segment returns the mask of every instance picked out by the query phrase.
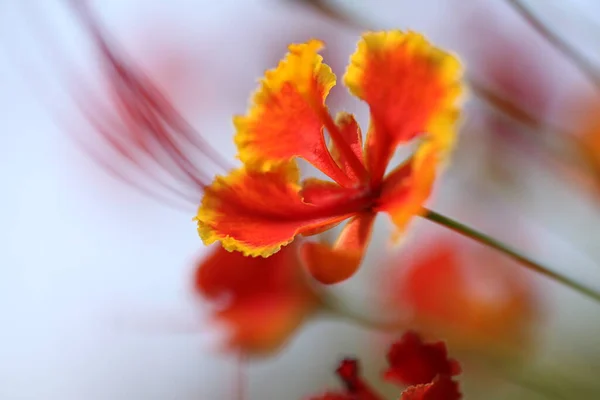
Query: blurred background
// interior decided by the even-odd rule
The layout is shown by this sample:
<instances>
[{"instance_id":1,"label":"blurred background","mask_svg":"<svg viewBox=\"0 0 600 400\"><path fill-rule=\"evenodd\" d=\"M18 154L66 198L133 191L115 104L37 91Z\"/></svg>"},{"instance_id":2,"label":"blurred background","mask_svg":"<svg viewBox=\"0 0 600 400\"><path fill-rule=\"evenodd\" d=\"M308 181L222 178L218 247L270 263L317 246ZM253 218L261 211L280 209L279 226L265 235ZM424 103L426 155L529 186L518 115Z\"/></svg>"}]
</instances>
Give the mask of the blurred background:
<instances>
[{"instance_id":1,"label":"blurred background","mask_svg":"<svg viewBox=\"0 0 600 400\"><path fill-rule=\"evenodd\" d=\"M375 236L362 269L349 281L328 289L345 307L364 316L367 322L327 315L313 315L271 353L245 359L241 378L238 352L222 350L227 328L213 322L214 305L194 290L194 273L207 251L198 238L194 221L195 206L172 206L178 195L162 200L134 188L138 184L166 194L157 182L170 180L169 170L153 171L149 165L135 170L126 160L133 156L113 150L96 122L128 137L125 143L133 154L145 141L126 125L116 125L119 107L97 43L68 0L6 0L0 3L0 219L5 227L0 232L0 399L118 399L237 399L238 385L243 385L245 399L303 399L337 385L333 371L341 356L357 355L371 383L394 399L399 392L379 382L388 344L409 326L430 337L447 339L450 353L465 366L460 380L467 399L600 399L600 305L576 292L529 271L500 254L424 220L415 221L401 247L390 247L386 221L377 221ZM362 30L399 28L423 32L436 44L457 54L464 62L469 89L458 146L429 207L490 234L573 279L600 291L600 6L595 0L531 0L521 3L596 71L585 74L507 0L331 1L317 3L298 0L199 1L105 0L88 2L111 47L166 94L177 110L224 158L234 162L232 115L243 113L260 76L285 55L287 44L315 37L325 41L324 59L340 78ZM368 108L350 96L340 82L327 102L334 111L352 111L364 127L368 122ZM370 323L380 317L399 322L391 331ZM198 187L179 186L199 199Z\"/></svg>"}]
</instances>

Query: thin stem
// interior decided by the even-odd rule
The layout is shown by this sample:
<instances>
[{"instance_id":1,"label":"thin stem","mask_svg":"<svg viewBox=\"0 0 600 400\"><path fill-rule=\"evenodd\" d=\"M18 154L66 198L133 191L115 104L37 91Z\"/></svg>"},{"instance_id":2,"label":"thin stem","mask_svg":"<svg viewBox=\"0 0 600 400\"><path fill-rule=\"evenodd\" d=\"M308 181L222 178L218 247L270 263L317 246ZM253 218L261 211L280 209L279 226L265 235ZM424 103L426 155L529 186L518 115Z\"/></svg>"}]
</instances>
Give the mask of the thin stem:
<instances>
[{"instance_id":1,"label":"thin stem","mask_svg":"<svg viewBox=\"0 0 600 400\"><path fill-rule=\"evenodd\" d=\"M235 400L245 400L247 396L246 395L247 378L246 373L246 364L247 359L245 354L241 351L237 356L236 365L236 371L235 394Z\"/></svg>"},{"instance_id":2,"label":"thin stem","mask_svg":"<svg viewBox=\"0 0 600 400\"><path fill-rule=\"evenodd\" d=\"M431 210L425 209L426 213L424 218L443 226L463 235L502 252L511 258L517 261L528 268L567 286L596 301L600 302L600 294L594 290L584 286L548 268L513 249L507 245L485 234L467 226L459 222Z\"/></svg>"},{"instance_id":3,"label":"thin stem","mask_svg":"<svg viewBox=\"0 0 600 400\"><path fill-rule=\"evenodd\" d=\"M566 57L573 61L577 67L594 85L600 92L600 75L594 65L590 62L563 39L538 18L529 8L525 6L521 0L506 0L521 16L529 22L536 31L544 37L560 52Z\"/></svg>"}]
</instances>

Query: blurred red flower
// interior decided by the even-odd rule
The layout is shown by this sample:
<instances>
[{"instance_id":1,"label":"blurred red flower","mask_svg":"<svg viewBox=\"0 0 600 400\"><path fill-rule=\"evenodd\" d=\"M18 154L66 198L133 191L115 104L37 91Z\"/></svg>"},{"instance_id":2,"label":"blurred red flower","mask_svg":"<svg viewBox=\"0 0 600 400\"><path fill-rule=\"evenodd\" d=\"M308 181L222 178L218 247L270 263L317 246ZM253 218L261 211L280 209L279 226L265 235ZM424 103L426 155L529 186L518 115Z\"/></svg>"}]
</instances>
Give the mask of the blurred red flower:
<instances>
[{"instance_id":1,"label":"blurred red flower","mask_svg":"<svg viewBox=\"0 0 600 400\"><path fill-rule=\"evenodd\" d=\"M427 245L416 250L411 258L404 255L384 273L385 294L384 304L389 310L408 309L413 312L409 324L433 335L443 335L457 348L475 349L488 353L498 351L501 355L504 350L523 350L532 342L531 330L540 311L538 294L527 273L505 257L488 248L470 242L465 239L449 235L440 235L430 239Z\"/></svg>"},{"instance_id":2,"label":"blurred red flower","mask_svg":"<svg viewBox=\"0 0 600 400\"><path fill-rule=\"evenodd\" d=\"M245 354L258 354L271 352L280 348L308 316L317 311L320 304L319 298L302 273L302 268L297 255L297 245L291 245L269 258L244 257L240 252L228 252L220 246L214 247L208 257L203 257L198 263L195 278L195 288L200 295L211 302L215 309L213 316L215 322L227 325L231 330L227 348L240 350Z\"/></svg>"}]
</instances>

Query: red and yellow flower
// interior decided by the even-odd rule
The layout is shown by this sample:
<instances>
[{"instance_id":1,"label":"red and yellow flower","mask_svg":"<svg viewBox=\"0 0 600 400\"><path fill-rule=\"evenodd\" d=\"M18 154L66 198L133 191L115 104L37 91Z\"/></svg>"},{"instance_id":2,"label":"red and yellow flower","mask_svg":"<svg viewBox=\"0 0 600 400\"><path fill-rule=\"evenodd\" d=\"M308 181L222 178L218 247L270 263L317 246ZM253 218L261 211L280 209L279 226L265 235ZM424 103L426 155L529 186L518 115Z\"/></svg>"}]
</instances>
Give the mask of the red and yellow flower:
<instances>
[{"instance_id":1,"label":"red and yellow flower","mask_svg":"<svg viewBox=\"0 0 600 400\"><path fill-rule=\"evenodd\" d=\"M360 41L344 77L344 82L351 92L369 105L371 120L364 145L360 128L353 115L341 112L334 120L324 101L337 80L330 67L323 63L318 52L323 45L318 39L289 46L289 52L275 69L267 71L246 115L234 117L235 141L243 166L224 176L218 176L206 190L196 217L200 236L206 245L219 241L226 250L239 251L248 256L270 256L294 240L297 235L311 235L322 232L346 220L350 220L334 244L306 242L302 244L301 254L306 265L316 278L325 283L335 283L352 275L359 266L369 238L375 215L385 211L401 233L413 215L421 214L423 204L429 196L439 168L455 139L455 126L458 116L457 100L461 91L461 70L457 59L432 45L422 36L414 32L388 31L365 33ZM398 146L408 143L419 138L417 148L410 158L386 174L390 162ZM303 158L329 177L331 181L310 178L301 181L295 158ZM326 129L331 139L328 147L324 134Z\"/></svg>"}]
</instances>

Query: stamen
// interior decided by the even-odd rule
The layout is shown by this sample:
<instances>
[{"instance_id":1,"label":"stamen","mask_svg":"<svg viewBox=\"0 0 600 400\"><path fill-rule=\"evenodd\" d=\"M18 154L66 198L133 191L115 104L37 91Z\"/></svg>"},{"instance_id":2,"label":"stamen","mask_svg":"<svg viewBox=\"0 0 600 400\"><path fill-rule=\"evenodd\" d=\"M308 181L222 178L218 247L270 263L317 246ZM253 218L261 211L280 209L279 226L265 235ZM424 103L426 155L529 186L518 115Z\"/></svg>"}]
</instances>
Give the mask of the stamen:
<instances>
[{"instance_id":1,"label":"stamen","mask_svg":"<svg viewBox=\"0 0 600 400\"><path fill-rule=\"evenodd\" d=\"M191 203L196 204L203 190L210 182L212 178L202 163L206 161L224 171L232 168L210 144L205 141L177 111L173 105L147 76L126 64L108 44L106 36L85 1L70 0L70 4L85 27L90 33L106 65L110 96L115 105L112 111L107 106L101 107L109 112L101 119L95 116L99 109L92 110L84 105L90 102L89 97L80 101L78 105L101 137L122 161L134 166L155 183L168 186L172 193ZM128 172L111 169L128 182L134 181ZM174 182L165 182L157 176L166 174ZM110 165L111 160L104 160L103 165ZM98 99L92 99L92 103L99 104ZM177 189L176 186L183 186L183 190Z\"/></svg>"}]
</instances>

